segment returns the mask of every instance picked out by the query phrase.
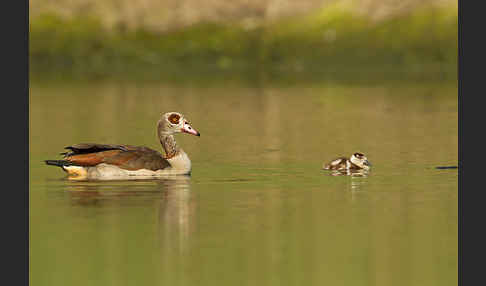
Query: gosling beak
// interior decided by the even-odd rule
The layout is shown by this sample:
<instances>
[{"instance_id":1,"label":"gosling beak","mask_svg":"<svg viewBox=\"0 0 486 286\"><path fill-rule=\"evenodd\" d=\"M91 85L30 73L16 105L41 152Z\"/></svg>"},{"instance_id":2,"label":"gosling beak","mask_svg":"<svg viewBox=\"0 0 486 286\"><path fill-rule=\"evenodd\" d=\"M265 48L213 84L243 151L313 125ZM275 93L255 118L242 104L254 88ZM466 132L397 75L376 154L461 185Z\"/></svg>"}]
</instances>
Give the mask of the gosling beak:
<instances>
[{"instance_id":1,"label":"gosling beak","mask_svg":"<svg viewBox=\"0 0 486 286\"><path fill-rule=\"evenodd\" d=\"M189 123L185 122L181 131L185 133L191 134L199 137L200 135L200 133L196 130L193 128L192 127Z\"/></svg>"}]
</instances>

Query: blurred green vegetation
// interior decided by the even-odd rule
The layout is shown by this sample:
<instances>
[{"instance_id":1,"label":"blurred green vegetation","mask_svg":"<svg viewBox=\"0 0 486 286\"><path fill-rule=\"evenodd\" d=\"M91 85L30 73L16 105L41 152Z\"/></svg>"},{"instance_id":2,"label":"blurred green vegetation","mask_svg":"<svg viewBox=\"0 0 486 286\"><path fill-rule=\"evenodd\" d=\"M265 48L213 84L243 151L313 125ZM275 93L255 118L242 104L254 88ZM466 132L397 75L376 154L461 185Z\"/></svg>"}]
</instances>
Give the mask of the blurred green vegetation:
<instances>
[{"instance_id":1,"label":"blurred green vegetation","mask_svg":"<svg viewBox=\"0 0 486 286\"><path fill-rule=\"evenodd\" d=\"M181 29L164 32L155 32L142 28L136 30L116 29L105 30L98 19L88 16L79 16L67 19L54 14L43 14L32 19L30 25L30 66L31 76L68 75L80 76L127 75L131 77L211 77L230 74L250 74L254 76L262 73L282 77L316 77L325 72L338 73L355 72L385 74L401 71L438 73L443 77L455 78L457 70L457 8L423 6L412 11L383 20L376 21L336 6L323 9L309 15L276 20L266 24L249 27L240 24L202 23Z\"/></svg>"}]
</instances>

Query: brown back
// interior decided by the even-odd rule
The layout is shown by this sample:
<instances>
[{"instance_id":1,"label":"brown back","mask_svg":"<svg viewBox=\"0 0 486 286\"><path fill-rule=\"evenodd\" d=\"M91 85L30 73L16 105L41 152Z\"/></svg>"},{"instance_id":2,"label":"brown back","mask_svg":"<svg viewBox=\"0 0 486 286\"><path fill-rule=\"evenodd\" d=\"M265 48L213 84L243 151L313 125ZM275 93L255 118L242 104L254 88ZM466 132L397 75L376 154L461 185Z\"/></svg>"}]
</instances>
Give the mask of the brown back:
<instances>
[{"instance_id":1,"label":"brown back","mask_svg":"<svg viewBox=\"0 0 486 286\"><path fill-rule=\"evenodd\" d=\"M133 170L146 169L154 171L164 169L170 166L170 164L159 152L143 146L119 145L108 144L82 143L66 147L71 152L62 153L66 160L80 166L95 166L101 163L111 164L127 170Z\"/></svg>"}]
</instances>

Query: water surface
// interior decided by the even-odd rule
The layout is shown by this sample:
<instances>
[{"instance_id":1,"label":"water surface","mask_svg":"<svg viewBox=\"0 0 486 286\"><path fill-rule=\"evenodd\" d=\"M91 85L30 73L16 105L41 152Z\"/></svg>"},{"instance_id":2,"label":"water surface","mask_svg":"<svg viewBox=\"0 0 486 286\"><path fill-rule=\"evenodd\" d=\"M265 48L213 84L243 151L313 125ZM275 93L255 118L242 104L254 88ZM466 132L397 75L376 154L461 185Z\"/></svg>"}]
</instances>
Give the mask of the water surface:
<instances>
[{"instance_id":1,"label":"water surface","mask_svg":"<svg viewBox=\"0 0 486 286\"><path fill-rule=\"evenodd\" d=\"M99 81L95 82L31 82L30 108L30 285L385 285L457 285L457 170L437 170L437 166L457 165L458 113L456 82L426 82L408 81L349 84L334 83L278 85L225 83L205 85L181 85L156 82ZM148 146L161 151L155 128L159 116L168 111L181 111L201 134L200 138L181 133L176 138L193 162L192 176L142 181L80 182L67 181L61 169L44 165L42 159L57 159L63 147L80 142L116 143ZM374 166L367 177L333 176L320 169L323 162L338 156L348 156L355 152L364 152Z\"/></svg>"}]
</instances>

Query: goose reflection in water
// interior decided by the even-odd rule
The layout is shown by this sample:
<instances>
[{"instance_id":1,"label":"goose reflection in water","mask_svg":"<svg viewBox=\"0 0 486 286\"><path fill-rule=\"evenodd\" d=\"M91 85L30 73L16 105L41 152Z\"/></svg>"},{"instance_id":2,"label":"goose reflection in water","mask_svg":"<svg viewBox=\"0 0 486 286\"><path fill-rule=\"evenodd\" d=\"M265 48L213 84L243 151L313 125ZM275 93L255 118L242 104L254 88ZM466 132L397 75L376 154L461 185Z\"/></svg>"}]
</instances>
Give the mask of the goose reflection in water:
<instances>
[{"instance_id":1,"label":"goose reflection in water","mask_svg":"<svg viewBox=\"0 0 486 286\"><path fill-rule=\"evenodd\" d=\"M180 254L185 253L188 247L190 234L194 232L196 227L195 220L197 208L196 200L192 196L190 181L190 176L181 176L173 180L165 180L160 184L164 185L164 199L160 200L159 211L158 228L162 253L166 253L172 251L176 251Z\"/></svg>"},{"instance_id":2,"label":"goose reflection in water","mask_svg":"<svg viewBox=\"0 0 486 286\"><path fill-rule=\"evenodd\" d=\"M191 194L191 176L179 175L155 180L98 182L94 181L81 181L75 182L69 181L66 190L72 204L78 206L105 208L119 217L129 216L130 212L125 211L130 207L144 207L153 209L157 212L155 227L162 252L171 252L176 251L180 254L186 250L189 236L195 229L194 217L197 209L196 202ZM105 214L104 212L92 214L98 217ZM146 224L151 222L143 222Z\"/></svg>"}]
</instances>

